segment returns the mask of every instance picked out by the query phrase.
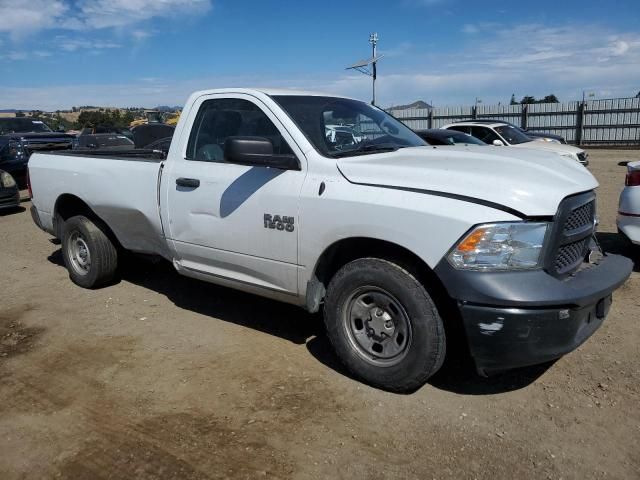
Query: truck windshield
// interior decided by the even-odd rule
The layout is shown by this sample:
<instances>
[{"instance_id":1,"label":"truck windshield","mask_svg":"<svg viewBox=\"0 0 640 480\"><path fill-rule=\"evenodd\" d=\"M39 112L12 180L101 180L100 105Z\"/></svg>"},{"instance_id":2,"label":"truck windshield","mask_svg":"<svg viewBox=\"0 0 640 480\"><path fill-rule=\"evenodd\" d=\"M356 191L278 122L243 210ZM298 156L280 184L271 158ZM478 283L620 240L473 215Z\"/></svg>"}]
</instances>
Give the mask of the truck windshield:
<instances>
[{"instance_id":1,"label":"truck windshield","mask_svg":"<svg viewBox=\"0 0 640 480\"><path fill-rule=\"evenodd\" d=\"M272 97L293 120L312 144L321 154L331 157L339 157L359 155L384 151L393 151L401 148L427 145L421 138L406 126L383 111L366 103L354 100L335 97L291 95L281 95Z\"/></svg>"},{"instance_id":2,"label":"truck windshield","mask_svg":"<svg viewBox=\"0 0 640 480\"><path fill-rule=\"evenodd\" d=\"M17 133L31 133L52 132L52 130L43 122L36 119L28 118L4 118L0 120L0 134Z\"/></svg>"},{"instance_id":3,"label":"truck windshield","mask_svg":"<svg viewBox=\"0 0 640 480\"><path fill-rule=\"evenodd\" d=\"M504 138L505 138L510 145L523 143L532 141L532 139L516 127L508 125L503 126L499 126L494 129Z\"/></svg>"}]
</instances>

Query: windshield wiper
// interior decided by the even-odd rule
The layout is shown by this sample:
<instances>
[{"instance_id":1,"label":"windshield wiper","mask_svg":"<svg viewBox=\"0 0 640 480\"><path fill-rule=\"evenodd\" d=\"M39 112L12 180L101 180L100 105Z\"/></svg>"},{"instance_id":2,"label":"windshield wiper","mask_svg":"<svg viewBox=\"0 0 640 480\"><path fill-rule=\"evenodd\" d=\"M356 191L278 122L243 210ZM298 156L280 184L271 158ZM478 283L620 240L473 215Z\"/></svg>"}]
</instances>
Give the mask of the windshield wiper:
<instances>
[{"instance_id":1,"label":"windshield wiper","mask_svg":"<svg viewBox=\"0 0 640 480\"><path fill-rule=\"evenodd\" d=\"M340 152L331 155L336 158L339 158L349 156L363 155L368 153L383 152L395 151L399 149L405 147L390 143L382 143L378 144L362 144L359 148L352 150Z\"/></svg>"}]
</instances>

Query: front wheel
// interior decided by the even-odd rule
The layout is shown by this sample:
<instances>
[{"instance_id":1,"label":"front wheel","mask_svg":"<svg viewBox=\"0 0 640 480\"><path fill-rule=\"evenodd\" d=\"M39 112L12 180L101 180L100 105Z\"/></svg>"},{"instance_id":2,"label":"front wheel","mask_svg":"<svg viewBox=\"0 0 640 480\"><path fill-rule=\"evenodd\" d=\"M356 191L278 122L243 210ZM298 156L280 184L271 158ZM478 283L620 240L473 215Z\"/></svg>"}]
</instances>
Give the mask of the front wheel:
<instances>
[{"instance_id":1,"label":"front wheel","mask_svg":"<svg viewBox=\"0 0 640 480\"><path fill-rule=\"evenodd\" d=\"M116 247L103 230L91 220L83 216L76 216L69 219L64 223L62 239L62 251L65 265L73 282L84 288L98 288L111 282L116 275L118 257Z\"/></svg>"},{"instance_id":2,"label":"front wheel","mask_svg":"<svg viewBox=\"0 0 640 480\"><path fill-rule=\"evenodd\" d=\"M328 336L339 358L352 374L372 385L386 390L402 392L412 391L423 385L442 365L445 355L445 335L442 321L429 294L421 283L410 273L397 264L378 258L365 258L352 261L337 272L329 284L325 304L325 323Z\"/></svg>"}]
</instances>

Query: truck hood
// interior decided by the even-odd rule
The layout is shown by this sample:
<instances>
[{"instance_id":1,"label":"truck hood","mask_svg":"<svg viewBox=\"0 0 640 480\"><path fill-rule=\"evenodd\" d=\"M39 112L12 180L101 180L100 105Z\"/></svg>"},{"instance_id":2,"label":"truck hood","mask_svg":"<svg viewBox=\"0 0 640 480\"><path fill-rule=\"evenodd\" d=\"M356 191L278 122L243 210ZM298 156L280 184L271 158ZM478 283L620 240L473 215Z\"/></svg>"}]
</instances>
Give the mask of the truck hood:
<instances>
[{"instance_id":1,"label":"truck hood","mask_svg":"<svg viewBox=\"0 0 640 480\"><path fill-rule=\"evenodd\" d=\"M337 162L338 169L350 183L403 189L434 194L442 194L465 200L491 204L513 210L525 216L551 216L555 214L561 200L569 195L594 189L599 185L590 172L573 160L556 155L537 151L485 146L443 146L406 148L393 152L341 158Z\"/></svg>"},{"instance_id":2,"label":"truck hood","mask_svg":"<svg viewBox=\"0 0 640 480\"><path fill-rule=\"evenodd\" d=\"M566 155L570 154L575 157L579 153L583 152L583 150L579 148L569 145L565 144L561 144L550 142L538 141L534 140L534 141L511 145L511 147L518 148L537 150L559 153L558 154L562 155Z\"/></svg>"}]
</instances>

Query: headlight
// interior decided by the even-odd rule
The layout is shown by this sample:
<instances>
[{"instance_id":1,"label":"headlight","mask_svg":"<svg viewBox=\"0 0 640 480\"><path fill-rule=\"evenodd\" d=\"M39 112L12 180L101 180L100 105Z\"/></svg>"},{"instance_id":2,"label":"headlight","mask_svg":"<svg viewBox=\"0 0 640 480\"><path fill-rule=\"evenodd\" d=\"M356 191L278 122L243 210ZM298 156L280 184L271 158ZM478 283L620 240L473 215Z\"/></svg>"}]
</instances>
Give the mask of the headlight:
<instances>
[{"instance_id":1,"label":"headlight","mask_svg":"<svg viewBox=\"0 0 640 480\"><path fill-rule=\"evenodd\" d=\"M21 158L24 154L24 150L22 146L19 142L11 141L10 143L9 141L7 148L8 148L8 152L10 157Z\"/></svg>"},{"instance_id":2,"label":"headlight","mask_svg":"<svg viewBox=\"0 0 640 480\"><path fill-rule=\"evenodd\" d=\"M573 153L561 153L560 155L566 158L567 158L571 159L575 161L579 161L579 158L577 154Z\"/></svg>"},{"instance_id":3,"label":"headlight","mask_svg":"<svg viewBox=\"0 0 640 480\"><path fill-rule=\"evenodd\" d=\"M6 172L2 172L0 175L0 183L3 187L8 188L12 188L16 186L16 183L14 179L10 174Z\"/></svg>"},{"instance_id":4,"label":"headlight","mask_svg":"<svg viewBox=\"0 0 640 480\"><path fill-rule=\"evenodd\" d=\"M518 222L511 223L500 223L480 225L467 234L459 244L448 254L448 260L452 266L458 269L477 270L500 270L531 269L541 267L541 253L548 226L548 223Z\"/></svg>"}]
</instances>

